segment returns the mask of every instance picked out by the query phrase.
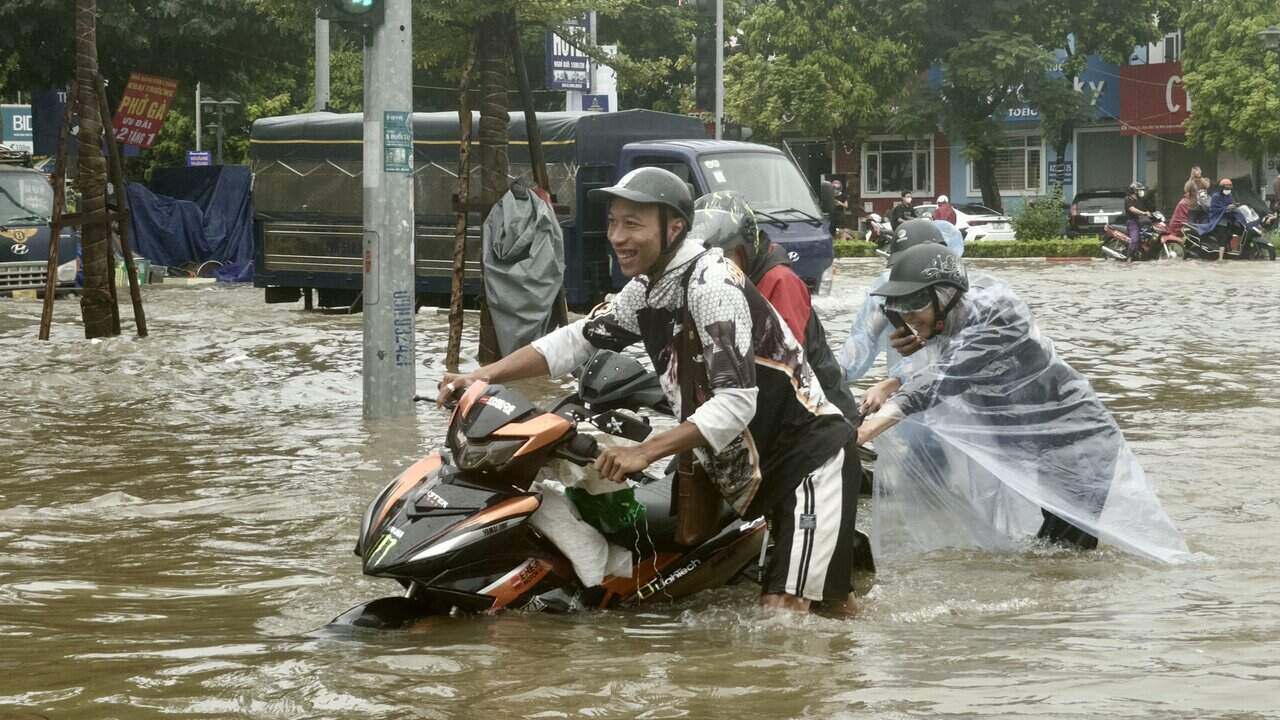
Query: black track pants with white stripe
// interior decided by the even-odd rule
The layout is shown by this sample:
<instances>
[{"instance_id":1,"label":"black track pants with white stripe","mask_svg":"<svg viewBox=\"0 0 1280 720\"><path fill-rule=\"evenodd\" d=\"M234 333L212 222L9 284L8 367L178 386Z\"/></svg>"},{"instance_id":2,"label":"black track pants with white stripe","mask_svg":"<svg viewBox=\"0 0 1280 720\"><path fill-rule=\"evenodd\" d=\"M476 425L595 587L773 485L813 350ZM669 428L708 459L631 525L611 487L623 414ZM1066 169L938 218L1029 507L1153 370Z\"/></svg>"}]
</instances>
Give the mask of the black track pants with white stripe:
<instances>
[{"instance_id":1,"label":"black track pants with white stripe","mask_svg":"<svg viewBox=\"0 0 1280 720\"><path fill-rule=\"evenodd\" d=\"M775 540L774 553L765 577L765 593L787 594L815 601L846 599L852 588L853 550L859 478L846 479L843 469L844 455L843 449L805 478L771 513L770 524Z\"/></svg>"}]
</instances>

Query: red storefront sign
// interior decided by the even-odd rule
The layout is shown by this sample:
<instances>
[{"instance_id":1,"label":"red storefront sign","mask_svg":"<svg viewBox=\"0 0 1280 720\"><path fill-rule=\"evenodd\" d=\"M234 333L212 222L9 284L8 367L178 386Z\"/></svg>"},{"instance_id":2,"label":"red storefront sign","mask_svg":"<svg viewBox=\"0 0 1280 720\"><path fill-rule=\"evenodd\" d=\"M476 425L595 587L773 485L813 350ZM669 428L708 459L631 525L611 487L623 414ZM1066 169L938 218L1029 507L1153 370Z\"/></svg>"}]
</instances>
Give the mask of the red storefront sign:
<instances>
[{"instance_id":1,"label":"red storefront sign","mask_svg":"<svg viewBox=\"0 0 1280 720\"><path fill-rule=\"evenodd\" d=\"M149 149L157 138L177 89L177 81L162 77L131 73L124 95L112 123L116 142L137 146L142 149Z\"/></svg>"},{"instance_id":2,"label":"red storefront sign","mask_svg":"<svg viewBox=\"0 0 1280 720\"><path fill-rule=\"evenodd\" d=\"M1180 62L1123 66L1120 71L1120 120L1122 124L1121 135L1149 134L1164 135L1181 135L1185 133L1184 123L1191 109L1191 101L1185 90Z\"/></svg>"}]
</instances>

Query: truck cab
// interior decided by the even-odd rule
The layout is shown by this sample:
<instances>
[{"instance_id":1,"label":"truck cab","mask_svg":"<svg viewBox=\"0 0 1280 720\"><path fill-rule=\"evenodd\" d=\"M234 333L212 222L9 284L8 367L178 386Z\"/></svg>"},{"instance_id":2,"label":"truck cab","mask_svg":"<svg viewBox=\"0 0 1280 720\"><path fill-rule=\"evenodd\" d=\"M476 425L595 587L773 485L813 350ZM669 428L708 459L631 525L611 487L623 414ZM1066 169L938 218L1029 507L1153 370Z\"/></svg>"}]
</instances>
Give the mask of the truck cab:
<instances>
[{"instance_id":1,"label":"truck cab","mask_svg":"<svg viewBox=\"0 0 1280 720\"><path fill-rule=\"evenodd\" d=\"M738 141L685 139L629 143L622 148L617 167L618 178L635 168L652 166L669 170L691 185L695 198L715 191L735 191L743 196L755 212L760 228L787 251L793 270L815 291L831 267L833 259L832 237L817 199L795 163L779 149L769 146ZM613 276L616 286L620 285L622 277L615 265Z\"/></svg>"},{"instance_id":2,"label":"truck cab","mask_svg":"<svg viewBox=\"0 0 1280 720\"><path fill-rule=\"evenodd\" d=\"M36 170L12 165L0 164L0 293L9 293L16 290L42 289L46 288L47 264L52 233L50 225L54 202L54 193L47 176ZM77 238L72 230L63 227L59 240L59 265L56 270L58 287L74 285L77 269Z\"/></svg>"}]
</instances>

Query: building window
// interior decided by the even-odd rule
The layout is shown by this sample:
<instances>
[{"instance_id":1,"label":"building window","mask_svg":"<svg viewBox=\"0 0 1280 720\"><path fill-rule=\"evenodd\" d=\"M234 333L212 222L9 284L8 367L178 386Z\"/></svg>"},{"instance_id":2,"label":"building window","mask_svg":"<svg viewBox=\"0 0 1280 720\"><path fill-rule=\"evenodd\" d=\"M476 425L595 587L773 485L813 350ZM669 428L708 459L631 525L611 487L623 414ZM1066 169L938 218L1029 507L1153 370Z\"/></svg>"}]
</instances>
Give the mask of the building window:
<instances>
[{"instance_id":1,"label":"building window","mask_svg":"<svg viewBox=\"0 0 1280 720\"><path fill-rule=\"evenodd\" d=\"M1006 137L1007 145L996 150L995 159L995 175L1001 194L1033 194L1041 192L1043 172L1043 153L1040 135L1015 135ZM981 195L981 190L977 185L972 163L968 164L969 191L970 195Z\"/></svg>"},{"instance_id":2,"label":"building window","mask_svg":"<svg viewBox=\"0 0 1280 720\"><path fill-rule=\"evenodd\" d=\"M930 141L910 140L869 141L864 145L863 160L863 194L896 194L904 190L923 195L932 194L932 150Z\"/></svg>"}]
</instances>

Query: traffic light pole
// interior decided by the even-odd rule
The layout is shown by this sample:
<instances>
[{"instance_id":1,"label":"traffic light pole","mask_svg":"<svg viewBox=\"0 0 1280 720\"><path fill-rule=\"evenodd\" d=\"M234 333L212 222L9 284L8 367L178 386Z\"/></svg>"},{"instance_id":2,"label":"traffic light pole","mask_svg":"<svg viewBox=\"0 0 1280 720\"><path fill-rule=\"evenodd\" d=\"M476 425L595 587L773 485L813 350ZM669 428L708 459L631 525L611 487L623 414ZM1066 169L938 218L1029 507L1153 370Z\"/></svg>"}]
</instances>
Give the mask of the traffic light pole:
<instances>
[{"instance_id":1,"label":"traffic light pole","mask_svg":"<svg viewBox=\"0 0 1280 720\"><path fill-rule=\"evenodd\" d=\"M363 414L368 420L412 415L415 386L415 279L411 64L412 42L411 0L385 0L385 21L370 31L374 42L365 48L364 69L363 222L364 227L363 320Z\"/></svg>"},{"instance_id":2,"label":"traffic light pole","mask_svg":"<svg viewBox=\"0 0 1280 720\"><path fill-rule=\"evenodd\" d=\"M328 109L330 94L330 29L329 20L317 13L315 24L315 111L319 112Z\"/></svg>"},{"instance_id":3,"label":"traffic light pole","mask_svg":"<svg viewBox=\"0 0 1280 720\"><path fill-rule=\"evenodd\" d=\"M715 139L722 139L723 133L724 103L724 84L723 80L724 60L724 0L715 0L716 4L715 75Z\"/></svg>"}]
</instances>

